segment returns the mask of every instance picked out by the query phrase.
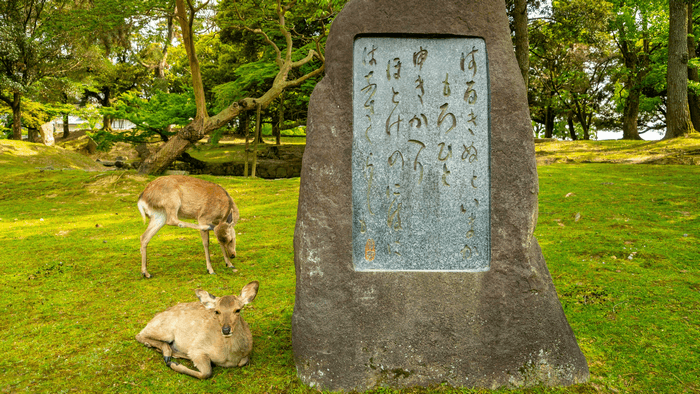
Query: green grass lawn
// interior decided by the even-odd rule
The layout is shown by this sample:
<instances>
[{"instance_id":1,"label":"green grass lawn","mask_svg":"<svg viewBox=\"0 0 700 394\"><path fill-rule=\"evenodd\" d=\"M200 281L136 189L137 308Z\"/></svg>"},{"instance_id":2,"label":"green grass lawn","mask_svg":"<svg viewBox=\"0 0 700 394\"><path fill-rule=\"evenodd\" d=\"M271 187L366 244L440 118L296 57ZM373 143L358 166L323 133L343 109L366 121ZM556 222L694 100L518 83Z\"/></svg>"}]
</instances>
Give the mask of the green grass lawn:
<instances>
[{"instance_id":1,"label":"green grass lawn","mask_svg":"<svg viewBox=\"0 0 700 394\"><path fill-rule=\"evenodd\" d=\"M168 392L313 393L297 380L291 346L291 324L295 282L292 240L295 226L299 179L271 180L202 176L225 186L239 206L237 273L227 270L212 235L212 262L217 275L207 275L198 231L165 226L149 244L149 271L154 277L150 281L140 278L139 236L145 229L135 205L138 195L152 178L139 176L134 172L101 172L42 170L46 161L30 162L31 156L1 152L0 157L0 237L4 249L0 257L0 285L4 292L0 306L0 392ZM567 388L518 390L514 393L700 393L700 279L698 238L700 234L700 167L603 164L557 164L539 167L540 189L539 220L536 232L563 306L591 368L591 383ZM195 301L194 289L202 288L216 295L236 294L251 280L260 280L260 292L244 313L255 340L250 366L228 369L216 367L212 379L202 381L168 370L159 354L135 341L134 337L155 314L176 303ZM439 388L398 390L376 389L374 393L407 393L422 392L467 393L487 391Z\"/></svg>"}]
</instances>

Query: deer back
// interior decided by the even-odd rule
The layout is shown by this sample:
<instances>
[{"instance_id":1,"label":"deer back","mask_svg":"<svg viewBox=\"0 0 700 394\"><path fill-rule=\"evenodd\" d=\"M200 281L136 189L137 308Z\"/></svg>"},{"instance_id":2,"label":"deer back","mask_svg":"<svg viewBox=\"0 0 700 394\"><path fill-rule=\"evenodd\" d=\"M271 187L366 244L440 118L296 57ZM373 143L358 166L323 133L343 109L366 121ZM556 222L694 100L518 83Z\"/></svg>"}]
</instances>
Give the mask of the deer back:
<instances>
[{"instance_id":1,"label":"deer back","mask_svg":"<svg viewBox=\"0 0 700 394\"><path fill-rule=\"evenodd\" d=\"M230 216L232 225L238 220L238 209L226 190L214 183L196 178L179 175L172 175L158 178L149 184L139 198L155 209L172 209L178 213L178 217L183 218L195 219L212 224L216 224L226 221Z\"/></svg>"}]
</instances>

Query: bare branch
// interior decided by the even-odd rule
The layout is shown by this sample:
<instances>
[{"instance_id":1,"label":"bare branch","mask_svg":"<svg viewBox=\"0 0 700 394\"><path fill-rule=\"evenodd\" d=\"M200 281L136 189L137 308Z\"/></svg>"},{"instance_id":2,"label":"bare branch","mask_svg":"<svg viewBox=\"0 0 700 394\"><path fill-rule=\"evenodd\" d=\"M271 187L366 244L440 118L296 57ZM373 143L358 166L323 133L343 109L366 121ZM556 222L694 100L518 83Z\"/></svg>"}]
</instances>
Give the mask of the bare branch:
<instances>
[{"instance_id":1,"label":"bare branch","mask_svg":"<svg viewBox=\"0 0 700 394\"><path fill-rule=\"evenodd\" d=\"M317 69L301 77L291 81L289 81L285 84L285 88L298 86L307 80L318 75L322 74L325 68L325 64L323 64Z\"/></svg>"},{"instance_id":2,"label":"bare branch","mask_svg":"<svg viewBox=\"0 0 700 394\"><path fill-rule=\"evenodd\" d=\"M236 28L246 30L255 34L262 35L267 43L272 46L275 51L276 55L276 64L281 68L283 64L281 52L279 48L262 29L253 29L246 26Z\"/></svg>"},{"instance_id":3,"label":"bare branch","mask_svg":"<svg viewBox=\"0 0 700 394\"><path fill-rule=\"evenodd\" d=\"M306 57L296 62L291 62L290 65L291 68L297 68L307 63L312 60L314 56L318 57L316 51L312 50L310 50Z\"/></svg>"}]
</instances>

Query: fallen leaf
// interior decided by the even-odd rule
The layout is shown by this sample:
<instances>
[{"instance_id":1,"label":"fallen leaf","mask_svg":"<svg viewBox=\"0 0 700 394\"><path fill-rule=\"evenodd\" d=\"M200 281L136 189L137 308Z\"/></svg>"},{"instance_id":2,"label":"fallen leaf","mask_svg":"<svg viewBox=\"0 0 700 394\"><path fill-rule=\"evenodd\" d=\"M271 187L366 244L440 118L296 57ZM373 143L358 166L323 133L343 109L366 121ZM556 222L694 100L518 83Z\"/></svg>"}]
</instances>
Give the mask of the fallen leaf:
<instances>
[{"instance_id":1,"label":"fallen leaf","mask_svg":"<svg viewBox=\"0 0 700 394\"><path fill-rule=\"evenodd\" d=\"M576 195L572 192L571 192L567 194L566 193L565 198L567 198L571 196Z\"/></svg>"},{"instance_id":2,"label":"fallen leaf","mask_svg":"<svg viewBox=\"0 0 700 394\"><path fill-rule=\"evenodd\" d=\"M576 213L575 218L575 222L577 222L581 219L581 215L580 213Z\"/></svg>"}]
</instances>

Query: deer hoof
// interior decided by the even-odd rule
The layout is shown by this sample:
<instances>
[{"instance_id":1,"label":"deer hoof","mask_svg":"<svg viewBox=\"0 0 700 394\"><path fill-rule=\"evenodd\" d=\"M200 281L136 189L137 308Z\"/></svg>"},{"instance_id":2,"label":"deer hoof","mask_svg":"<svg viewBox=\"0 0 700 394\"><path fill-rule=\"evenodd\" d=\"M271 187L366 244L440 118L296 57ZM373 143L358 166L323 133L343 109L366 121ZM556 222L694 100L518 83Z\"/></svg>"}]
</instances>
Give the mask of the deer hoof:
<instances>
[{"instance_id":1,"label":"deer hoof","mask_svg":"<svg viewBox=\"0 0 700 394\"><path fill-rule=\"evenodd\" d=\"M164 355L163 359L164 357L164 361L166 365L166 366L170 367L170 366L172 362L172 357L169 356L165 357Z\"/></svg>"},{"instance_id":2,"label":"deer hoof","mask_svg":"<svg viewBox=\"0 0 700 394\"><path fill-rule=\"evenodd\" d=\"M146 279L150 279L152 277L149 273L145 272L142 272L142 276Z\"/></svg>"}]
</instances>

